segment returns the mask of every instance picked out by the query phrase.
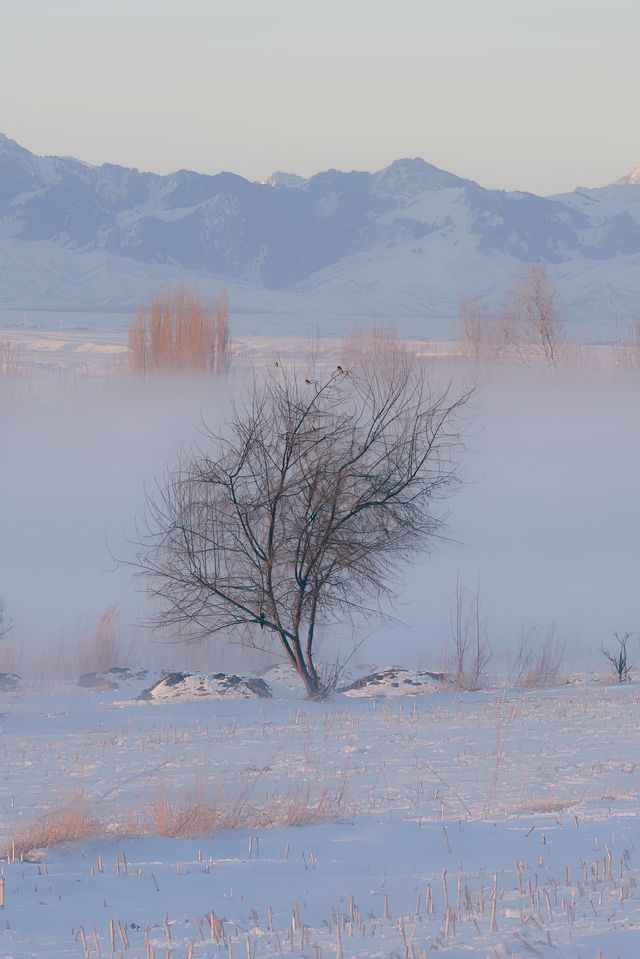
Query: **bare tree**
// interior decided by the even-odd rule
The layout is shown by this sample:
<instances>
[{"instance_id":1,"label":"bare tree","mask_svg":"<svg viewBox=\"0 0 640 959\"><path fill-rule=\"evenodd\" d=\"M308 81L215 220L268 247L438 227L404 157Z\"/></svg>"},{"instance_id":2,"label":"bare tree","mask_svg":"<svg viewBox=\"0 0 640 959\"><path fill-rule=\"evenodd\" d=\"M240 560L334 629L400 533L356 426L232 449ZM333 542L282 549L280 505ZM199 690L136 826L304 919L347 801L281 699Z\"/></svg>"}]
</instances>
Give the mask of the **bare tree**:
<instances>
[{"instance_id":1,"label":"bare tree","mask_svg":"<svg viewBox=\"0 0 640 959\"><path fill-rule=\"evenodd\" d=\"M611 665L613 671L619 682L622 682L630 679L630 672L632 665L628 660L627 644L631 637L631 633L627 632L621 637L616 631L614 635L618 644L618 648L617 652L612 653L602 647L601 651Z\"/></svg>"},{"instance_id":2,"label":"bare tree","mask_svg":"<svg viewBox=\"0 0 640 959\"><path fill-rule=\"evenodd\" d=\"M501 311L499 323L501 330L501 338L522 361L528 363L534 357L542 357L552 368L557 366L562 326L562 320L558 306L556 289L547 276L546 266L541 262L533 264L520 275L509 298Z\"/></svg>"},{"instance_id":3,"label":"bare tree","mask_svg":"<svg viewBox=\"0 0 640 959\"><path fill-rule=\"evenodd\" d=\"M0 641L7 637L13 629L13 623L6 615L6 611L4 598L0 596Z\"/></svg>"},{"instance_id":4,"label":"bare tree","mask_svg":"<svg viewBox=\"0 0 640 959\"><path fill-rule=\"evenodd\" d=\"M176 469L159 482L149 498L146 528L136 562L160 608L154 622L174 628L186 639L233 632L241 642L261 649L274 640L304 683L309 698L322 698L332 687L313 659L317 628L380 613L383 602L395 596L393 575L401 563L413 559L443 531L444 519L433 503L457 488L460 442L458 416L470 393L452 396L450 389L433 396L420 370L403 351L398 351L381 366L366 364L359 370L340 367L320 380L298 377L278 363L235 409L227 429L219 433L204 427L205 447L184 456Z\"/></svg>"},{"instance_id":5,"label":"bare tree","mask_svg":"<svg viewBox=\"0 0 640 959\"><path fill-rule=\"evenodd\" d=\"M495 321L487 312L486 308L478 300L466 298L460 302L460 316L462 331L462 346L464 354L473 364L477 373L482 358L495 356L498 352L497 348L495 330Z\"/></svg>"},{"instance_id":6,"label":"bare tree","mask_svg":"<svg viewBox=\"0 0 640 959\"><path fill-rule=\"evenodd\" d=\"M450 674L457 690L478 690L480 685L480 679L492 657L492 653L486 639L486 621L481 614L480 591L479 582L473 594L468 596L462 578L458 574L450 616L450 635L453 664Z\"/></svg>"}]
</instances>

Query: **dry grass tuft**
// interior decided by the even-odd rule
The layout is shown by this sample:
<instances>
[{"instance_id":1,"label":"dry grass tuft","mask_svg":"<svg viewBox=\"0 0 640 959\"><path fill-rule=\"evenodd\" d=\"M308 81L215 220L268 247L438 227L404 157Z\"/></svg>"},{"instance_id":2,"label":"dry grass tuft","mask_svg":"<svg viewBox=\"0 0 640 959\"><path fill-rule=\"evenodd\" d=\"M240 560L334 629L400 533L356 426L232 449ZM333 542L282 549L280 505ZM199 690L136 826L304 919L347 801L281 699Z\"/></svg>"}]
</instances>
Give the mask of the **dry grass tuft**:
<instances>
[{"instance_id":1,"label":"dry grass tuft","mask_svg":"<svg viewBox=\"0 0 640 959\"><path fill-rule=\"evenodd\" d=\"M520 801L504 811L509 815L528 814L547 814L561 812L576 805L579 800L560 797L554 794L548 794L548 795L533 799Z\"/></svg>"},{"instance_id":2,"label":"dry grass tuft","mask_svg":"<svg viewBox=\"0 0 640 959\"><path fill-rule=\"evenodd\" d=\"M62 807L53 809L37 819L22 830L11 836L8 849L8 860L27 859L35 855L37 850L47 849L64 842L72 842L104 834L104 825L90 812L84 791L80 790L71 795Z\"/></svg>"},{"instance_id":3,"label":"dry grass tuft","mask_svg":"<svg viewBox=\"0 0 640 959\"><path fill-rule=\"evenodd\" d=\"M259 804L251 801L247 791L235 797L223 792L208 797L202 787L171 798L165 790L156 792L151 800L142 804L128 819L126 832L182 839L208 835L216 832L240 829L267 829L285 826L303 826L315 822L345 818L348 812L344 802L343 789L333 792L323 786L314 792L310 787L287 794L274 793Z\"/></svg>"},{"instance_id":4,"label":"dry grass tuft","mask_svg":"<svg viewBox=\"0 0 640 959\"><path fill-rule=\"evenodd\" d=\"M566 648L565 642L558 637L554 623L543 637L540 626L528 630L522 629L514 664L511 670L511 681L514 686L530 689L536 689L558 684L561 678Z\"/></svg>"}]
</instances>

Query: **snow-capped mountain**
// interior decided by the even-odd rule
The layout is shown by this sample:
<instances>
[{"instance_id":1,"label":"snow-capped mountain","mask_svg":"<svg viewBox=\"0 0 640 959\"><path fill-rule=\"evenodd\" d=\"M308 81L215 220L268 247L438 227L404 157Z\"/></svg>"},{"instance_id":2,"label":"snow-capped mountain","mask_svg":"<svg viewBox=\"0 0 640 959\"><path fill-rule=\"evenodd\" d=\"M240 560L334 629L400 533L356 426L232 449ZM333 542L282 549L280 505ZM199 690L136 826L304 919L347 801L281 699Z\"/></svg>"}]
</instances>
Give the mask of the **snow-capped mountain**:
<instances>
[{"instance_id":1,"label":"snow-capped mountain","mask_svg":"<svg viewBox=\"0 0 640 959\"><path fill-rule=\"evenodd\" d=\"M616 185L636 185L640 184L640 165L635 167L625 176L616 181Z\"/></svg>"},{"instance_id":2,"label":"snow-capped mountain","mask_svg":"<svg viewBox=\"0 0 640 959\"><path fill-rule=\"evenodd\" d=\"M198 279L205 290L226 283L236 307L266 311L424 317L455 317L461 296L500 297L527 262L546 260L570 315L577 319L620 317L640 304L640 167L611 186L547 198L527 193L490 190L417 159L400 159L377 173L326 171L307 179L279 171L260 184L227 172L211 176L184 170L164 176L107 164L95 167L70 158L38 157L0 134L0 305L7 308L82 307L96 309L129 305L166 282Z\"/></svg>"}]
</instances>

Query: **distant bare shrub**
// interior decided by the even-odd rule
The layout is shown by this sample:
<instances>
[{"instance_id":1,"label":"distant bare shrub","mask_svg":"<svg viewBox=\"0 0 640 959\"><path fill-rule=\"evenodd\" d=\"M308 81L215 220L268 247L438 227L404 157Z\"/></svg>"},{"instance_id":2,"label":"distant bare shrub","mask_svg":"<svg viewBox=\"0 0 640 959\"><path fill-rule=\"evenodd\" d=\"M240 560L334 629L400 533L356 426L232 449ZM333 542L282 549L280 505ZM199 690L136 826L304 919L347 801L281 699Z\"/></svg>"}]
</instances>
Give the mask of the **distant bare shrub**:
<instances>
[{"instance_id":1,"label":"distant bare shrub","mask_svg":"<svg viewBox=\"0 0 640 959\"><path fill-rule=\"evenodd\" d=\"M17 373L20 367L17 348L15 344L8 341L0 342L0 375L9 375Z\"/></svg>"},{"instance_id":2,"label":"distant bare shrub","mask_svg":"<svg viewBox=\"0 0 640 959\"><path fill-rule=\"evenodd\" d=\"M4 598L0 596L0 641L6 638L12 630L14 625L11 619L8 618L6 614L6 610Z\"/></svg>"},{"instance_id":3,"label":"distant bare shrub","mask_svg":"<svg viewBox=\"0 0 640 959\"><path fill-rule=\"evenodd\" d=\"M480 679L492 657L492 652L486 640L486 620L482 618L480 607L480 586L468 597L461 577L458 574L450 616L450 646L452 665L449 676L458 690L476 690L480 688Z\"/></svg>"},{"instance_id":4,"label":"distant bare shrub","mask_svg":"<svg viewBox=\"0 0 640 959\"><path fill-rule=\"evenodd\" d=\"M5 638L0 647L0 672L16 674L23 674L24 651L22 645L19 645L13 638Z\"/></svg>"},{"instance_id":5,"label":"distant bare shrub","mask_svg":"<svg viewBox=\"0 0 640 959\"><path fill-rule=\"evenodd\" d=\"M640 369L640 314L633 319L629 333L615 344L615 362L617 367L621 369Z\"/></svg>"},{"instance_id":6,"label":"distant bare shrub","mask_svg":"<svg viewBox=\"0 0 640 959\"><path fill-rule=\"evenodd\" d=\"M80 638L79 648L73 656L80 672L101 672L116 666L125 665L132 651L130 647L126 647L122 633L119 610L116 605L111 605L100 614L95 629L91 632L85 631Z\"/></svg>"},{"instance_id":7,"label":"distant bare shrub","mask_svg":"<svg viewBox=\"0 0 640 959\"><path fill-rule=\"evenodd\" d=\"M516 656L511 673L511 681L514 686L533 689L555 684L559 681L567 644L558 637L554 623L543 637L541 627L535 627L528 630L522 629Z\"/></svg>"},{"instance_id":8,"label":"distant bare shrub","mask_svg":"<svg viewBox=\"0 0 640 959\"><path fill-rule=\"evenodd\" d=\"M359 367L364 366L380 369L397 363L402 358L407 359L409 355L408 347L400 338L395 325L376 322L371 327L359 327L353 328L347 333L342 346L342 362L349 367L355 366Z\"/></svg>"},{"instance_id":9,"label":"distant bare shrub","mask_svg":"<svg viewBox=\"0 0 640 959\"><path fill-rule=\"evenodd\" d=\"M476 370L483 359L498 355L498 346L496 334L496 323L483 305L476 300L465 298L460 305L460 317L462 328L462 346L464 354L473 364Z\"/></svg>"},{"instance_id":10,"label":"distant bare shrub","mask_svg":"<svg viewBox=\"0 0 640 959\"><path fill-rule=\"evenodd\" d=\"M192 292L181 286L176 290L164 292L153 299L148 307L143 304L139 306L129 331L129 365L132 372L145 374L153 372L223 373L227 367L229 349L228 298L224 290L213 304L204 304L197 289Z\"/></svg>"},{"instance_id":11,"label":"distant bare shrub","mask_svg":"<svg viewBox=\"0 0 640 959\"><path fill-rule=\"evenodd\" d=\"M615 631L614 636L618 644L618 648L616 652L612 653L602 647L601 651L611 665L614 674L620 683L630 679L630 672L632 665L628 660L627 644L631 637L631 632L626 632L622 637Z\"/></svg>"}]
</instances>

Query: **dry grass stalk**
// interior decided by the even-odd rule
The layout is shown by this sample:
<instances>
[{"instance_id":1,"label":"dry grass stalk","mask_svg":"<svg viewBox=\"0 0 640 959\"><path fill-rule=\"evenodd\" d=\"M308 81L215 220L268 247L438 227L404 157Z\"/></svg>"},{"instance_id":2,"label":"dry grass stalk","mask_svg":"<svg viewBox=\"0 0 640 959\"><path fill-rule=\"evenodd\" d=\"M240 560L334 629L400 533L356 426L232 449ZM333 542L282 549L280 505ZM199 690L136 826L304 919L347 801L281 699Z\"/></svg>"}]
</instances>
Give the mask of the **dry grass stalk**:
<instances>
[{"instance_id":1,"label":"dry grass stalk","mask_svg":"<svg viewBox=\"0 0 640 959\"><path fill-rule=\"evenodd\" d=\"M154 372L189 373L223 373L227 367L229 350L228 295L223 291L213 304L204 304L197 289L192 292L181 286L176 290L164 292L154 298L149 306L140 304L129 331L129 365L132 372L145 374Z\"/></svg>"}]
</instances>

